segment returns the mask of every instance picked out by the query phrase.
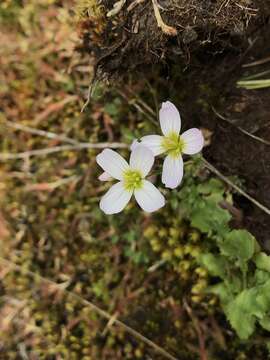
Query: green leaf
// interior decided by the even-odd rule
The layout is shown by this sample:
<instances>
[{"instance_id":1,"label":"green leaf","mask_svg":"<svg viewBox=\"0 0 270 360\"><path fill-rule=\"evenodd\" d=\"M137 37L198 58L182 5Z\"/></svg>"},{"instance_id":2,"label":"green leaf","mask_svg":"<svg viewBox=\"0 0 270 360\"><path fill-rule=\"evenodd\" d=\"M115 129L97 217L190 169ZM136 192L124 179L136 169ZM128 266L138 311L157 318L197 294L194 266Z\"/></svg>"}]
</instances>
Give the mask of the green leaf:
<instances>
[{"instance_id":1,"label":"green leaf","mask_svg":"<svg viewBox=\"0 0 270 360\"><path fill-rule=\"evenodd\" d=\"M260 324L265 330L270 331L270 318L269 316L265 316L264 318L259 321Z\"/></svg>"},{"instance_id":2,"label":"green leaf","mask_svg":"<svg viewBox=\"0 0 270 360\"><path fill-rule=\"evenodd\" d=\"M191 215L191 222L192 226L197 228L201 231L205 233L210 233L208 232L214 231L218 233L222 232L228 223L230 221L231 217L230 213L226 210L222 209L216 202L212 201L200 201L196 206L194 210Z\"/></svg>"},{"instance_id":3,"label":"green leaf","mask_svg":"<svg viewBox=\"0 0 270 360\"><path fill-rule=\"evenodd\" d=\"M197 188L198 192L199 192L202 194L211 194L215 193L220 194L221 198L223 197L223 194L225 190L223 183L218 179L216 178L211 178L209 181L198 185Z\"/></svg>"},{"instance_id":4,"label":"green leaf","mask_svg":"<svg viewBox=\"0 0 270 360\"><path fill-rule=\"evenodd\" d=\"M262 285L269 280L269 273L267 271L263 271L263 270L256 269L254 277L254 279L256 283L256 284L261 285Z\"/></svg>"},{"instance_id":5,"label":"green leaf","mask_svg":"<svg viewBox=\"0 0 270 360\"><path fill-rule=\"evenodd\" d=\"M211 275L216 276L220 276L218 277L224 278L226 274L225 271L226 261L223 257L209 253L207 253L201 255L198 260L207 269Z\"/></svg>"},{"instance_id":6,"label":"green leaf","mask_svg":"<svg viewBox=\"0 0 270 360\"><path fill-rule=\"evenodd\" d=\"M265 313L270 310L270 278L265 284L257 287L258 291L256 300L259 307L263 309Z\"/></svg>"},{"instance_id":7,"label":"green leaf","mask_svg":"<svg viewBox=\"0 0 270 360\"><path fill-rule=\"evenodd\" d=\"M253 315L253 311L256 311L256 295L253 291L249 289L242 292L232 301L225 307L225 311L229 321L231 325L237 333L240 338L244 340L248 339L250 335L254 332L255 328L256 317Z\"/></svg>"},{"instance_id":8,"label":"green leaf","mask_svg":"<svg viewBox=\"0 0 270 360\"><path fill-rule=\"evenodd\" d=\"M224 305L224 309L229 321L241 339L246 339L252 334L255 329L255 324L257 319L263 328L270 329L270 318L266 315L269 313L270 305L270 278L264 285L255 287L248 289L244 290L238 295L234 299L234 300Z\"/></svg>"},{"instance_id":9,"label":"green leaf","mask_svg":"<svg viewBox=\"0 0 270 360\"><path fill-rule=\"evenodd\" d=\"M224 241L220 246L221 252L226 256L239 259L243 261L247 261L247 260L251 259L254 253L256 240L248 231L244 230L234 230L227 234Z\"/></svg>"},{"instance_id":10,"label":"green leaf","mask_svg":"<svg viewBox=\"0 0 270 360\"><path fill-rule=\"evenodd\" d=\"M217 295L220 299L223 304L226 304L230 302L233 298L233 293L231 287L226 285L224 282L222 282L216 285L210 286L205 290L209 293L211 293Z\"/></svg>"},{"instance_id":11,"label":"green leaf","mask_svg":"<svg viewBox=\"0 0 270 360\"><path fill-rule=\"evenodd\" d=\"M246 340L251 336L255 329L255 323L256 319L253 315L247 314L243 312L238 308L234 308L234 304L233 303L227 311L227 315L232 327L233 327L240 339L245 340Z\"/></svg>"},{"instance_id":12,"label":"green leaf","mask_svg":"<svg viewBox=\"0 0 270 360\"><path fill-rule=\"evenodd\" d=\"M259 252L261 253L255 255L254 260L255 263L258 269L263 270L269 272L270 272L270 256L262 252Z\"/></svg>"}]
</instances>

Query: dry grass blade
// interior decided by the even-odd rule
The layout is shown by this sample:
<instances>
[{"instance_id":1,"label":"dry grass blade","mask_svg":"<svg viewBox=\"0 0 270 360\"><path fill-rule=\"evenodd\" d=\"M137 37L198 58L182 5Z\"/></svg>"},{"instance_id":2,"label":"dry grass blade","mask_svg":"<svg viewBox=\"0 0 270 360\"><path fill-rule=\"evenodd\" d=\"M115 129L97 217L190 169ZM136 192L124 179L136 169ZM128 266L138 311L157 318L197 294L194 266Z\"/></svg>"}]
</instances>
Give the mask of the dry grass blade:
<instances>
[{"instance_id":1,"label":"dry grass blade","mask_svg":"<svg viewBox=\"0 0 270 360\"><path fill-rule=\"evenodd\" d=\"M43 156L59 152L66 151L79 151L85 149L94 149L115 148L113 149L120 148L128 148L128 144L119 143L115 142L117 143L98 143L94 144L90 143L79 143L76 145L66 145L56 146L48 148L33 150L17 153L0 153L0 161L13 160L20 159L24 159L28 158L32 156Z\"/></svg>"},{"instance_id":2,"label":"dry grass blade","mask_svg":"<svg viewBox=\"0 0 270 360\"><path fill-rule=\"evenodd\" d=\"M240 131L246 135L266 145L270 145L270 142L266 140L252 134L247 131L241 127L239 126L234 125L234 123L230 120L226 118L217 112L215 108L212 105L212 109L215 114L221 119L227 122L238 129Z\"/></svg>"},{"instance_id":3,"label":"dry grass blade","mask_svg":"<svg viewBox=\"0 0 270 360\"><path fill-rule=\"evenodd\" d=\"M153 342L148 338L143 335L120 320L114 317L110 314L93 303L83 298L75 293L71 291L66 290L50 279L44 277L34 272L28 271L25 273L33 279L39 280L40 283L45 283L51 286L56 288L56 289L65 293L72 298L82 304L90 308L102 317L112 323L113 318L113 324L118 326L124 329L125 331L138 340L142 341L150 347L157 353L163 356L167 359L172 360L179 360L161 347ZM0 257L0 261L6 266L9 266L17 271L22 272L22 267L6 259Z\"/></svg>"},{"instance_id":4,"label":"dry grass blade","mask_svg":"<svg viewBox=\"0 0 270 360\"><path fill-rule=\"evenodd\" d=\"M270 62L270 56L265 58L264 58L253 62L242 65L242 67L251 67L264 64L268 62Z\"/></svg>"}]
</instances>

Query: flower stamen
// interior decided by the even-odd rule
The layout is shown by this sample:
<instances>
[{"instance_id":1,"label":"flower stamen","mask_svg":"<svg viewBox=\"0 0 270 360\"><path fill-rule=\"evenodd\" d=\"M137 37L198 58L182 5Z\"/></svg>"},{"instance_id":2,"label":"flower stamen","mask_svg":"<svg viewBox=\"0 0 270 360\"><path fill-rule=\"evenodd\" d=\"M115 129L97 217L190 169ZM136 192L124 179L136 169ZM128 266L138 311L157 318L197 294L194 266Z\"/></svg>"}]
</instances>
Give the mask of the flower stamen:
<instances>
[{"instance_id":1,"label":"flower stamen","mask_svg":"<svg viewBox=\"0 0 270 360\"><path fill-rule=\"evenodd\" d=\"M142 188L142 181L143 179L141 174L140 171L136 170L130 170L132 169L125 171L123 182L124 180L124 185L127 190L131 191L133 190Z\"/></svg>"},{"instance_id":2,"label":"flower stamen","mask_svg":"<svg viewBox=\"0 0 270 360\"><path fill-rule=\"evenodd\" d=\"M172 133L165 137L163 139L162 145L166 153L171 156L175 158L179 157L182 153L185 145L183 140L181 139L180 135L177 134L173 132Z\"/></svg>"}]
</instances>

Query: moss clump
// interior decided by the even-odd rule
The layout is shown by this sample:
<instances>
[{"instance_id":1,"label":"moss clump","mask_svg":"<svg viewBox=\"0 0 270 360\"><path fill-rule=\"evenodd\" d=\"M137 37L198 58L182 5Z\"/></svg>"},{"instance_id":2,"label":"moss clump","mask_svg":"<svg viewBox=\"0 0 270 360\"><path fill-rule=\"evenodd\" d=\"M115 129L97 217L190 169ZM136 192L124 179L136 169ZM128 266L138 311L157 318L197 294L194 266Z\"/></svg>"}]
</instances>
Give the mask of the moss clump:
<instances>
[{"instance_id":1,"label":"moss clump","mask_svg":"<svg viewBox=\"0 0 270 360\"><path fill-rule=\"evenodd\" d=\"M207 305L208 310L211 311L211 305L216 304L217 300L215 296L206 295L205 290L208 285L208 274L206 270L198 265L197 258L205 249L204 243L206 240L197 230L192 228L179 217L172 217L173 212L167 212L166 216L162 217L163 222L165 219L165 223L152 224L147 227L144 234L150 243L152 250L160 256L162 260L176 272L179 276L179 280L181 287L185 288L190 295L190 298L193 303Z\"/></svg>"},{"instance_id":2,"label":"moss clump","mask_svg":"<svg viewBox=\"0 0 270 360\"><path fill-rule=\"evenodd\" d=\"M104 11L104 6L102 6L98 0L78 0L76 6L75 10L78 27L80 36L84 39L85 43L91 43L94 47L102 45L102 37L104 33L106 26L106 15ZM93 30L91 33L87 30L90 28Z\"/></svg>"}]
</instances>

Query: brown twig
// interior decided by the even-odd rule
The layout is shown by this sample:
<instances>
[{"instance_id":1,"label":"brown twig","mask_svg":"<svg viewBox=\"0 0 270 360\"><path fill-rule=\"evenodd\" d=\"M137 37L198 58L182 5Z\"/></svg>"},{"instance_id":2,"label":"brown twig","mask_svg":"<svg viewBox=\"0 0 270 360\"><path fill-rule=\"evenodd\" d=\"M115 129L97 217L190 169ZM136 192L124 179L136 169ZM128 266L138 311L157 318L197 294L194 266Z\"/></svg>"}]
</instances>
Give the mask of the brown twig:
<instances>
[{"instance_id":1,"label":"brown twig","mask_svg":"<svg viewBox=\"0 0 270 360\"><path fill-rule=\"evenodd\" d=\"M79 144L79 142L78 141L61 134L61 135L51 132L43 130L37 129L27 126L13 122L7 120L5 123L5 125L12 128L16 130L19 130L44 137L51 139L53 139L69 143L75 145Z\"/></svg>"}]
</instances>

